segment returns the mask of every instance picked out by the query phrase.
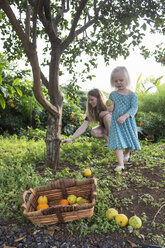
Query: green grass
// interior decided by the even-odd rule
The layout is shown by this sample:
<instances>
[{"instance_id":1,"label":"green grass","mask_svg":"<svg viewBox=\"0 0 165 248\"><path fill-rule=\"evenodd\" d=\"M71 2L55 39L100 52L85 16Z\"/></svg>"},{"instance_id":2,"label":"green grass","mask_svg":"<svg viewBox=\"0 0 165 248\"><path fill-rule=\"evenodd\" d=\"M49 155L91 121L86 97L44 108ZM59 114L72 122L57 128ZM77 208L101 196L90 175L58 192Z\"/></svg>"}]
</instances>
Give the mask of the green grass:
<instances>
[{"instance_id":1,"label":"green grass","mask_svg":"<svg viewBox=\"0 0 165 248\"><path fill-rule=\"evenodd\" d=\"M160 198L154 199L151 193L145 193L138 198L134 203L134 197L122 196L122 192L125 192L131 189L133 184L136 189L140 188L155 189L153 188L165 189L165 144L160 142L156 144L153 144L145 141L141 142L142 151L134 151L132 156L133 166L127 171L123 173L114 173L112 167L116 161L115 152L104 148L105 141L85 137L80 137L70 144L63 146L60 152L60 168L54 175L49 168L44 168L45 154L45 143L43 139L37 140L30 140L24 136L18 139L16 135L9 137L0 136L0 200L0 218L6 220L13 218L23 224L29 221L23 215L21 207L22 201L21 197L23 192L28 189L47 184L52 180L62 178L71 178L84 179L82 172L84 168L90 168L93 176L97 178L97 198L93 217L87 220L79 220L71 223L67 223L66 226L71 233L77 231L81 234L96 233L100 234L102 233L119 231L126 235L127 229L122 229L116 224L114 220L110 221L106 218L105 213L109 207L113 207L124 213L129 213L134 206L133 204L144 204L141 206L150 206L150 208L155 208L156 213L160 208L163 213L163 204L165 204L165 198ZM148 233L152 233L156 243L160 244L164 242L163 236L160 234L164 232L164 223L159 224L160 235L154 234L154 222L153 227L149 224L150 229ZM158 168L162 176L161 180L150 180L150 177L144 176L142 171L149 170L151 174ZM142 208L141 216L144 226L143 233L145 230L149 217L146 212ZM140 238L141 234L139 230L133 233Z\"/></svg>"}]
</instances>

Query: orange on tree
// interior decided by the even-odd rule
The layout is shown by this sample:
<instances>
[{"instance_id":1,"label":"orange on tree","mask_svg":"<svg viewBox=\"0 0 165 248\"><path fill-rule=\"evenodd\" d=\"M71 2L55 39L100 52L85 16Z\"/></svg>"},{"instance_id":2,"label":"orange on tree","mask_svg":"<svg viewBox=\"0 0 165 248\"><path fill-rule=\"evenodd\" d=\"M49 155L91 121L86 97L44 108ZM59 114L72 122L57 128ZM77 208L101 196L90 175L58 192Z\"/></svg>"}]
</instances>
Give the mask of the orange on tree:
<instances>
[{"instance_id":1,"label":"orange on tree","mask_svg":"<svg viewBox=\"0 0 165 248\"><path fill-rule=\"evenodd\" d=\"M49 208L49 205L45 203L40 203L42 204L38 204L37 209L37 210L46 209L44 208Z\"/></svg>"},{"instance_id":2,"label":"orange on tree","mask_svg":"<svg viewBox=\"0 0 165 248\"><path fill-rule=\"evenodd\" d=\"M60 199L59 205L69 205L69 203L67 199L62 199L61 201Z\"/></svg>"}]
</instances>

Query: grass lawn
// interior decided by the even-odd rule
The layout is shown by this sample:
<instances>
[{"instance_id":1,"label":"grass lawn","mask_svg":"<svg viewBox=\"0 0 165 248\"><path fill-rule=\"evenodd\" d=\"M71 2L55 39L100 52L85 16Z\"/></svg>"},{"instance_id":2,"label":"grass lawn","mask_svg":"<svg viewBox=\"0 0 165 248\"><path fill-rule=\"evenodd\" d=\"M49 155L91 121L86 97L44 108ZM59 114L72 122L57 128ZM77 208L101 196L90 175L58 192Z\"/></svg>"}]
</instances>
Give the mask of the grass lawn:
<instances>
[{"instance_id":1,"label":"grass lawn","mask_svg":"<svg viewBox=\"0 0 165 248\"><path fill-rule=\"evenodd\" d=\"M165 143L161 142L153 144L147 141L141 141L142 150L132 152L131 161L125 164L125 171L120 173L114 173L114 169L116 162L116 158L114 152L104 147L105 142L102 140L84 137L80 137L73 142L62 147L60 154L60 165L54 174L50 169L45 167L45 143L43 139L37 140L29 140L25 137L17 138L17 136L6 137L0 136L0 199L4 199L0 201L0 218L5 223L16 223L19 225L28 225L29 221L23 216L23 212L21 208L22 201L21 197L23 192L28 189L47 184L53 180L61 178L68 178L85 179L82 173L85 168L90 168L92 172L92 177L97 178L97 196L94 214L90 219L83 219L68 223L63 225L63 230L72 234L76 233L87 236L96 234L107 237L107 235L113 238L135 242L143 243L162 246L165 244L165 152ZM133 231L128 225L122 228L113 220L108 220L105 215L107 208L113 208L117 209L119 213L123 213L129 218L134 215L140 217L143 223L141 228Z\"/></svg>"}]
</instances>

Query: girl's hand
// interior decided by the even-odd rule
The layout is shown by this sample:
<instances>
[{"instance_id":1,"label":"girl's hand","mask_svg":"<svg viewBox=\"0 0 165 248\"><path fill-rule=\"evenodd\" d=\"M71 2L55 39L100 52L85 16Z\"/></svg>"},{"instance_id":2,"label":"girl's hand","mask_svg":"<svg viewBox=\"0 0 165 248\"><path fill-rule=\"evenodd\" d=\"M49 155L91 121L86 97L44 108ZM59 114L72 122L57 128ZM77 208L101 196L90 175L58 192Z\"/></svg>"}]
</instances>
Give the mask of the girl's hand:
<instances>
[{"instance_id":1,"label":"girl's hand","mask_svg":"<svg viewBox=\"0 0 165 248\"><path fill-rule=\"evenodd\" d=\"M126 113L127 114L123 114L125 115L119 117L117 120L117 121L119 124L123 124L124 123L126 119L130 117L130 115Z\"/></svg>"}]
</instances>

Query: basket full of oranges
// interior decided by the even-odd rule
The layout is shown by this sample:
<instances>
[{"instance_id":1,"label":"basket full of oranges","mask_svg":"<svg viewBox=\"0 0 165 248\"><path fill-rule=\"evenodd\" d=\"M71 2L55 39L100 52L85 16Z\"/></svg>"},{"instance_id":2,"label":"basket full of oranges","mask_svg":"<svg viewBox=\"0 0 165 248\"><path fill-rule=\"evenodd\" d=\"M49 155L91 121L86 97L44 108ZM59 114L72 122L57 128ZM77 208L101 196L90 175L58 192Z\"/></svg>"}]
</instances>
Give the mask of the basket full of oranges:
<instances>
[{"instance_id":1,"label":"basket full of oranges","mask_svg":"<svg viewBox=\"0 0 165 248\"><path fill-rule=\"evenodd\" d=\"M95 178L88 179L81 180L73 179L62 179L56 180L45 186L35 187L33 190L32 188L22 193L22 203L23 212L24 216L28 218L33 224L38 225L48 225L58 223L63 223L83 218L89 218L93 215L96 198L96 188L97 182ZM26 195L29 195L28 200L27 199Z\"/></svg>"}]
</instances>

